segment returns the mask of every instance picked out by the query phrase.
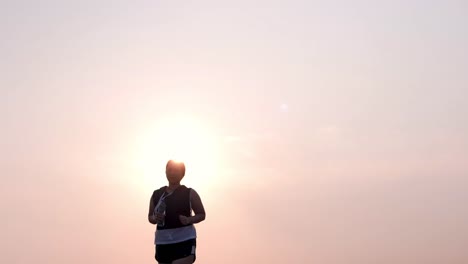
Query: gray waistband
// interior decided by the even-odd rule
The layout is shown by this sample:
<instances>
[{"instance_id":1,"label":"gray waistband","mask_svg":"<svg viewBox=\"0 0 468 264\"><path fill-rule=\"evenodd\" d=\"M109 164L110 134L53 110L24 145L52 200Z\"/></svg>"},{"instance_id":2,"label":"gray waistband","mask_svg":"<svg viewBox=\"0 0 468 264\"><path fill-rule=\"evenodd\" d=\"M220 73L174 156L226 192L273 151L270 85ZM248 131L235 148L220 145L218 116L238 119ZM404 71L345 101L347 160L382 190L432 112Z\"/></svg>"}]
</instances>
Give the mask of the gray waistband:
<instances>
[{"instance_id":1,"label":"gray waistband","mask_svg":"<svg viewBox=\"0 0 468 264\"><path fill-rule=\"evenodd\" d=\"M196 230L194 226L192 225L188 225L190 226L186 226L178 228L168 229L156 230L155 235L155 244L169 244L176 243L184 241L191 239L196 238Z\"/></svg>"}]
</instances>

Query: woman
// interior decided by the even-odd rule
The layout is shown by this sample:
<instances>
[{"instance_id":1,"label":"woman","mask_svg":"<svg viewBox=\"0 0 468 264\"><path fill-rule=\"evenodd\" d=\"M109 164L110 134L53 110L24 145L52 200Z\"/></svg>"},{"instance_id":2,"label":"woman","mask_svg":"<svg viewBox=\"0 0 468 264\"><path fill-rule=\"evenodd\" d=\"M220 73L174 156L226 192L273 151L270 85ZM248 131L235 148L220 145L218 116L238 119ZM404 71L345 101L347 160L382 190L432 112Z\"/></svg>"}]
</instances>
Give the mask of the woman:
<instances>
[{"instance_id":1,"label":"woman","mask_svg":"<svg viewBox=\"0 0 468 264\"><path fill-rule=\"evenodd\" d=\"M161 264L187 264L194 263L196 258L195 252L196 244L196 232L194 224L201 222L205 219L205 211L202 203L200 197L195 190L188 188L180 183L185 174L185 167L184 163L171 160L166 164L166 176L168 181L168 185L154 191L150 200L148 219L150 223L157 225L155 236L155 259ZM192 209L195 214L192 216Z\"/></svg>"}]
</instances>

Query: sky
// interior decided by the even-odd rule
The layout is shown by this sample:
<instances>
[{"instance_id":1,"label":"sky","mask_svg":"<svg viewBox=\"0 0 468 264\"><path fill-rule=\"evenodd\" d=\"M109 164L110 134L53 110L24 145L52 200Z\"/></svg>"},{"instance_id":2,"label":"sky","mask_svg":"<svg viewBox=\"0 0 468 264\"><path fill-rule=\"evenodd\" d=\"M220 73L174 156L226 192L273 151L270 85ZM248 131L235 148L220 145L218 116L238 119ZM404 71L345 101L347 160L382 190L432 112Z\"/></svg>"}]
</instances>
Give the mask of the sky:
<instances>
[{"instance_id":1,"label":"sky","mask_svg":"<svg viewBox=\"0 0 468 264\"><path fill-rule=\"evenodd\" d=\"M1 0L0 5L0 189L1 263L40 264L154 263L153 226L147 222L148 203L153 190L165 185L164 165L174 155L187 163L187 173L182 183L199 192L207 212L207 219L198 225L197 263L230 263L413 264L468 264L468 191L468 74L468 2L459 0L329 1L253 1L187 0L155 1L55 1Z\"/></svg>"}]
</instances>

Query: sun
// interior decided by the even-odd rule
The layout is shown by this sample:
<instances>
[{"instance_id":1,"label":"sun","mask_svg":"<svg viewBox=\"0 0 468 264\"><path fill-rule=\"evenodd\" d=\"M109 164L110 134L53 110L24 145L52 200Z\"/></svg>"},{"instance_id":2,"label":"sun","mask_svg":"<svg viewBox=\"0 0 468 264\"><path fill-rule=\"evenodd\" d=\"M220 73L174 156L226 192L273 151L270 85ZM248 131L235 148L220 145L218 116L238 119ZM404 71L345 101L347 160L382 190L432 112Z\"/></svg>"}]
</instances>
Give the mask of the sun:
<instances>
[{"instance_id":1,"label":"sun","mask_svg":"<svg viewBox=\"0 0 468 264\"><path fill-rule=\"evenodd\" d=\"M135 161L135 165L139 172L142 176L144 185L155 185L167 184L164 172L166 163L169 159L185 163L187 171L182 183L188 185L194 185L200 188L205 188L214 184L218 161L217 138L214 132L207 124L196 118L184 116L186 117L170 117L159 120L150 126L146 127L138 137L136 146Z\"/></svg>"}]
</instances>

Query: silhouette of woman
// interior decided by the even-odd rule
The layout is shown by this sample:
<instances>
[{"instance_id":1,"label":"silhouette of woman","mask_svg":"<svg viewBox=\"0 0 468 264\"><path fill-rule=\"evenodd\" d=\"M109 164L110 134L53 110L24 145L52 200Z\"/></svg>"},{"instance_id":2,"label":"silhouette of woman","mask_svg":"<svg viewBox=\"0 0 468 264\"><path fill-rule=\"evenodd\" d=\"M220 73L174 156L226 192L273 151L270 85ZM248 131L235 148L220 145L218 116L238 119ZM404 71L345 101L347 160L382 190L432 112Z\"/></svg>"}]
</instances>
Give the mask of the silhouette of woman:
<instances>
[{"instance_id":1,"label":"silhouette of woman","mask_svg":"<svg viewBox=\"0 0 468 264\"><path fill-rule=\"evenodd\" d=\"M153 192L150 201L148 216L148 221L152 224L157 225L155 235L155 259L161 264L187 264L194 263L196 258L195 252L196 246L196 231L194 224L201 222L205 219L205 211L200 197L196 191L181 184L180 183L185 174L185 163L169 160L166 166L166 175L168 182L168 186L164 186ZM192 209L195 214L192 216Z\"/></svg>"}]
</instances>

